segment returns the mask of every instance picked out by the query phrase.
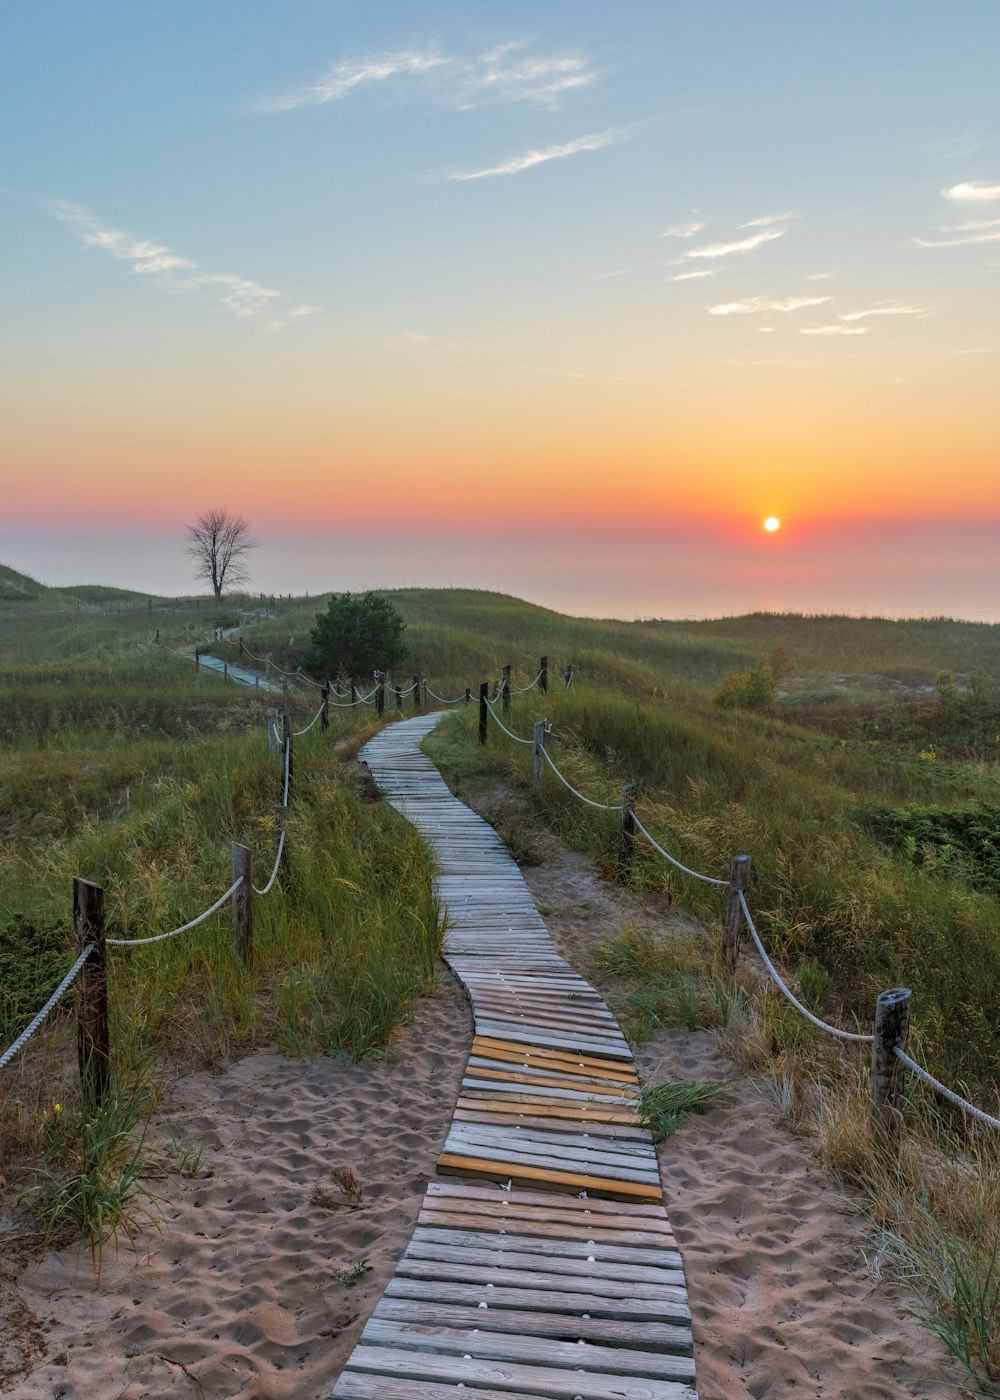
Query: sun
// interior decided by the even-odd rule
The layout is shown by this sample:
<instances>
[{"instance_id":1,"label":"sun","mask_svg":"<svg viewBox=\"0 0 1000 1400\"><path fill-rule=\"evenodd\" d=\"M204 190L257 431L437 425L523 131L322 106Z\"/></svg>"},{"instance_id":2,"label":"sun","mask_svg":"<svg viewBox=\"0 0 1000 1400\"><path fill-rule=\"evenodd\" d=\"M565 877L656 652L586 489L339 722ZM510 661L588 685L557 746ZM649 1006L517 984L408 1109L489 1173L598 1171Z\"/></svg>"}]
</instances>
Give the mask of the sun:
<instances>
[{"instance_id":1,"label":"sun","mask_svg":"<svg viewBox=\"0 0 1000 1400\"><path fill-rule=\"evenodd\" d=\"M781 520L775 516L768 516L763 523L763 527L767 532L772 533L778 531L781 525Z\"/></svg>"}]
</instances>

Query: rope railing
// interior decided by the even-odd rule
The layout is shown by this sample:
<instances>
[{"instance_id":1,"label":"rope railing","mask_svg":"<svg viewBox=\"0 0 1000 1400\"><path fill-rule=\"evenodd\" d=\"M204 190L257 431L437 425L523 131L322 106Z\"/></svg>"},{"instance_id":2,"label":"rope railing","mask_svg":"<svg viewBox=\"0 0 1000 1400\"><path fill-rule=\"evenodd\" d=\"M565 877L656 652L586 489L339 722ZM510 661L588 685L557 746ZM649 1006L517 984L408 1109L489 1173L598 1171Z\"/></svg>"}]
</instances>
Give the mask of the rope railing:
<instances>
[{"instance_id":1,"label":"rope railing","mask_svg":"<svg viewBox=\"0 0 1000 1400\"><path fill-rule=\"evenodd\" d=\"M523 687L511 687L510 692L511 695L523 694L526 693L538 685L542 678L544 671L540 669L533 680L527 685Z\"/></svg>"},{"instance_id":2,"label":"rope railing","mask_svg":"<svg viewBox=\"0 0 1000 1400\"><path fill-rule=\"evenodd\" d=\"M676 868L697 880L716 886L728 886L729 880L708 876L697 872L683 864L665 850L653 837L633 812L632 819L635 826L658 853Z\"/></svg>"},{"instance_id":3,"label":"rope railing","mask_svg":"<svg viewBox=\"0 0 1000 1400\"><path fill-rule=\"evenodd\" d=\"M142 946L160 942L180 935L199 925L216 912L229 900L243 883L243 876L239 876L218 900L201 914L183 925L173 930L145 938L135 939L123 939L107 938L105 941L108 946L133 947Z\"/></svg>"},{"instance_id":4,"label":"rope railing","mask_svg":"<svg viewBox=\"0 0 1000 1400\"><path fill-rule=\"evenodd\" d=\"M50 998L28 1025L0 1057L0 1069L4 1068L28 1042L72 984L83 965L94 950L94 944L88 944L83 950Z\"/></svg>"},{"instance_id":5,"label":"rope railing","mask_svg":"<svg viewBox=\"0 0 1000 1400\"><path fill-rule=\"evenodd\" d=\"M540 752L554 774L572 794L587 805L599 809L609 811L623 811L623 803L613 804L607 804L599 802L587 797L576 789L565 777L560 771L552 759L546 747L542 744Z\"/></svg>"},{"instance_id":6,"label":"rope railing","mask_svg":"<svg viewBox=\"0 0 1000 1400\"><path fill-rule=\"evenodd\" d=\"M963 1098L937 1080L918 1064L897 1045L893 1051L896 1057L922 1081L942 1095L946 1099L978 1121L1000 1131L1000 1119L992 1116Z\"/></svg>"},{"instance_id":7,"label":"rope railing","mask_svg":"<svg viewBox=\"0 0 1000 1400\"><path fill-rule=\"evenodd\" d=\"M468 697L466 694L453 699L446 698L439 695L431 689L429 685L426 688L426 693L431 697L441 703L447 705L453 705L465 702ZM401 696L407 693L412 693L412 689L416 687L411 687L411 692L401 692Z\"/></svg>"},{"instance_id":8,"label":"rope railing","mask_svg":"<svg viewBox=\"0 0 1000 1400\"><path fill-rule=\"evenodd\" d=\"M488 709L494 720L505 734L517 743L524 745L532 745L534 740L521 738L506 727L495 711L493 704L488 698L484 697Z\"/></svg>"},{"instance_id":9,"label":"rope railing","mask_svg":"<svg viewBox=\"0 0 1000 1400\"><path fill-rule=\"evenodd\" d=\"M326 703L325 700L320 706L313 718L302 730L294 731L295 737L299 737L309 732L320 719L323 714Z\"/></svg>"},{"instance_id":10,"label":"rope railing","mask_svg":"<svg viewBox=\"0 0 1000 1400\"><path fill-rule=\"evenodd\" d=\"M833 1026L814 1015L794 996L778 973L763 946L749 910L743 890L738 890L737 894L740 906L755 945L771 977L787 999L803 1016L820 1029L842 1040L869 1043L874 1041L874 1035L849 1032Z\"/></svg>"},{"instance_id":11,"label":"rope railing","mask_svg":"<svg viewBox=\"0 0 1000 1400\"><path fill-rule=\"evenodd\" d=\"M281 864L284 849L286 833L282 829L279 839L276 857L270 878L262 889L253 884L252 888L258 896L264 896L268 894L275 883Z\"/></svg>"}]
</instances>

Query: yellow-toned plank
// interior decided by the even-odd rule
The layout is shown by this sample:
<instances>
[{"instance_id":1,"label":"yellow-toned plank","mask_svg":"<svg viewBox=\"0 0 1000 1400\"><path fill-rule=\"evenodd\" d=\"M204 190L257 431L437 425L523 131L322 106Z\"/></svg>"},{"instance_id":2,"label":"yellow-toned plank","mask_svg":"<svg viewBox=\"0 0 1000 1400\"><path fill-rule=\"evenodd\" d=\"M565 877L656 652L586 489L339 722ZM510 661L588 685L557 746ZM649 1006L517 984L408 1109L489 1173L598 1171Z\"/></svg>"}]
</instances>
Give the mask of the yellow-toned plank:
<instances>
[{"instance_id":1,"label":"yellow-toned plank","mask_svg":"<svg viewBox=\"0 0 1000 1400\"><path fill-rule=\"evenodd\" d=\"M445 1153L440 1156L437 1163L437 1171L442 1174L468 1174L511 1179L515 1181L543 1182L558 1187L570 1187L577 1190L598 1191L608 1196L653 1202L661 1201L660 1185L620 1181L581 1173L561 1171Z\"/></svg>"}]
</instances>

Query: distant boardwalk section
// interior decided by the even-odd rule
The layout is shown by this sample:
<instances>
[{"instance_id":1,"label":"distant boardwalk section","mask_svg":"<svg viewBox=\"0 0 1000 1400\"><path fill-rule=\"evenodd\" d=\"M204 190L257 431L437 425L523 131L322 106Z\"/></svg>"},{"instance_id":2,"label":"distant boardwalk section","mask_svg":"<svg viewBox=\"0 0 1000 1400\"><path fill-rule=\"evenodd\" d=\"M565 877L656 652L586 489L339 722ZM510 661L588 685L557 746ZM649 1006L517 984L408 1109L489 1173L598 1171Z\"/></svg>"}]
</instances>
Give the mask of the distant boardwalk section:
<instances>
[{"instance_id":1,"label":"distant boardwalk section","mask_svg":"<svg viewBox=\"0 0 1000 1400\"><path fill-rule=\"evenodd\" d=\"M689 1313L682 1265L663 1206L654 1147L635 1110L638 1082L628 1045L600 997L556 952L515 864L492 828L456 799L418 746L440 717L432 714L387 727L361 751L376 781L392 802L432 843L438 862L437 888L448 917L444 958L468 991L476 1022L472 1053L438 1171L451 1180L430 1183L413 1238L332 1394L340 1400L440 1400L462 1389L478 1400L531 1396L594 1400L696 1400Z\"/></svg>"}]
</instances>

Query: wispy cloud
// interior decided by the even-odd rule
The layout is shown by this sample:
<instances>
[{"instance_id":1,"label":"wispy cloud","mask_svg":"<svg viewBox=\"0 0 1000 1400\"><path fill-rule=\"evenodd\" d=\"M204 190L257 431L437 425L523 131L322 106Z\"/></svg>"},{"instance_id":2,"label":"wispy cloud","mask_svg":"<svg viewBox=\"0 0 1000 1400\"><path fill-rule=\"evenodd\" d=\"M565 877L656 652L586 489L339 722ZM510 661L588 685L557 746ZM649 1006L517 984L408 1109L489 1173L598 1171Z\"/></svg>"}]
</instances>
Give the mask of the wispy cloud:
<instances>
[{"instance_id":1,"label":"wispy cloud","mask_svg":"<svg viewBox=\"0 0 1000 1400\"><path fill-rule=\"evenodd\" d=\"M626 128L612 128L607 131L589 134L567 142L540 149L533 149L508 158L497 165L470 171L445 172L428 178L451 181L470 181L492 177L516 174L553 160L564 159L583 152L600 150L615 144L626 136Z\"/></svg>"},{"instance_id":2,"label":"wispy cloud","mask_svg":"<svg viewBox=\"0 0 1000 1400\"><path fill-rule=\"evenodd\" d=\"M829 280L833 278L835 274L831 270L822 272L806 275L804 280L811 281L820 281Z\"/></svg>"},{"instance_id":3,"label":"wispy cloud","mask_svg":"<svg viewBox=\"0 0 1000 1400\"><path fill-rule=\"evenodd\" d=\"M700 279L715 276L719 269L717 268L710 268L690 271L672 276L668 280L672 282L683 282L681 281Z\"/></svg>"},{"instance_id":4,"label":"wispy cloud","mask_svg":"<svg viewBox=\"0 0 1000 1400\"><path fill-rule=\"evenodd\" d=\"M988 202L1000 200L1000 182L971 181L957 184L942 191L943 197L952 201L962 203L975 203Z\"/></svg>"},{"instance_id":5,"label":"wispy cloud","mask_svg":"<svg viewBox=\"0 0 1000 1400\"><path fill-rule=\"evenodd\" d=\"M404 49L340 60L317 78L273 96L261 98L251 104L254 110L276 113L336 102L367 88L389 84L395 87L408 85L442 103L465 110L493 104L525 102L556 109L567 92L594 84L598 75L587 56L573 50L541 54L531 52L526 38L502 43L470 57L447 53L433 47Z\"/></svg>"},{"instance_id":6,"label":"wispy cloud","mask_svg":"<svg viewBox=\"0 0 1000 1400\"><path fill-rule=\"evenodd\" d=\"M794 210L778 214L762 216L740 224L739 228L764 228L800 217Z\"/></svg>"},{"instance_id":7,"label":"wispy cloud","mask_svg":"<svg viewBox=\"0 0 1000 1400\"><path fill-rule=\"evenodd\" d=\"M936 249L995 242L1000 241L1000 229L992 231L977 232L957 237L938 239L927 239L915 236L912 241L915 246L927 249Z\"/></svg>"},{"instance_id":8,"label":"wispy cloud","mask_svg":"<svg viewBox=\"0 0 1000 1400\"><path fill-rule=\"evenodd\" d=\"M928 308L918 306L891 304L887 304L842 314L839 320L849 323L876 316L915 316L922 317L928 314Z\"/></svg>"},{"instance_id":9,"label":"wispy cloud","mask_svg":"<svg viewBox=\"0 0 1000 1400\"><path fill-rule=\"evenodd\" d=\"M720 316L755 314L770 312L790 313L806 308L830 303L832 298L828 296L810 297L795 297L780 299L758 296L734 302L719 304L708 308L709 314Z\"/></svg>"},{"instance_id":10,"label":"wispy cloud","mask_svg":"<svg viewBox=\"0 0 1000 1400\"><path fill-rule=\"evenodd\" d=\"M659 236L664 237L670 237L686 239L695 235L706 226L697 220L693 220L685 223L674 225L665 229Z\"/></svg>"},{"instance_id":11,"label":"wispy cloud","mask_svg":"<svg viewBox=\"0 0 1000 1400\"><path fill-rule=\"evenodd\" d=\"M786 230L770 227L748 238L732 242L704 245L685 251L682 256L689 259L715 259L739 253L752 251L764 244L784 236Z\"/></svg>"},{"instance_id":12,"label":"wispy cloud","mask_svg":"<svg viewBox=\"0 0 1000 1400\"><path fill-rule=\"evenodd\" d=\"M85 248L95 248L108 253L117 260L129 264L134 273L154 279L157 286L171 293L205 289L217 291L220 303L237 316L247 318L256 316L264 310L277 311L286 298L284 293L237 274L210 272L202 269L194 260L174 253L167 245L137 237L125 231L102 225L96 216L83 207L66 201L55 200L48 203L57 220L73 228ZM283 313L289 316L315 315L321 308L300 304ZM280 328L280 322L270 328Z\"/></svg>"},{"instance_id":13,"label":"wispy cloud","mask_svg":"<svg viewBox=\"0 0 1000 1400\"><path fill-rule=\"evenodd\" d=\"M848 326L841 324L829 324L818 327L806 327L800 328L800 334L815 336L851 336L868 334L868 327Z\"/></svg>"}]
</instances>

